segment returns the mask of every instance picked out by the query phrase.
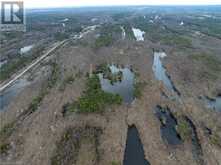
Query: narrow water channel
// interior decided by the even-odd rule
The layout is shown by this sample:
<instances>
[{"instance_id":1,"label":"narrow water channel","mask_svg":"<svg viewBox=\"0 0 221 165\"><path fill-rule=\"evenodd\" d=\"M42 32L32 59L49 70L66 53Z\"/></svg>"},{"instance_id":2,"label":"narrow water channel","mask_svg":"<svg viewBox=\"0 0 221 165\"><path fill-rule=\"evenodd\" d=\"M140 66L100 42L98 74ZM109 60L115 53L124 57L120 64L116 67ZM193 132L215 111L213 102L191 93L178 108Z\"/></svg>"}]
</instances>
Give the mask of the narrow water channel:
<instances>
[{"instance_id":1,"label":"narrow water channel","mask_svg":"<svg viewBox=\"0 0 221 165\"><path fill-rule=\"evenodd\" d=\"M189 126L191 129L191 134L192 148L192 152L194 160L198 163L196 164L203 165L204 165L203 154L202 148L200 142L197 132L196 128L192 121L188 118L186 116L186 121L188 122Z\"/></svg>"},{"instance_id":2,"label":"narrow water channel","mask_svg":"<svg viewBox=\"0 0 221 165\"><path fill-rule=\"evenodd\" d=\"M176 130L177 122L176 118L174 117L168 108L163 108L159 106L156 107L156 111L155 113L157 118L159 119L161 123L161 127L160 127L162 139L168 144L171 145L177 145L182 144L182 141L180 136L177 132Z\"/></svg>"},{"instance_id":3,"label":"narrow water channel","mask_svg":"<svg viewBox=\"0 0 221 165\"><path fill-rule=\"evenodd\" d=\"M4 111L5 109L13 100L26 86L30 84L30 82L25 79L20 79L18 80L9 87L3 91L1 92L0 93L0 111Z\"/></svg>"},{"instance_id":4,"label":"narrow water channel","mask_svg":"<svg viewBox=\"0 0 221 165\"><path fill-rule=\"evenodd\" d=\"M175 87L169 76L167 75L166 70L163 65L161 61L161 59L162 59L167 56L165 52L154 52L154 59L152 68L156 79L163 82L164 86L169 90L174 92L175 93L176 93L179 97L180 93Z\"/></svg>"},{"instance_id":5,"label":"narrow water channel","mask_svg":"<svg viewBox=\"0 0 221 165\"><path fill-rule=\"evenodd\" d=\"M127 135L126 150L125 148L124 160L123 165L150 165L150 163L145 159L143 147L141 141L139 137L139 135L138 131L135 126L131 126L133 127L129 127Z\"/></svg>"},{"instance_id":6,"label":"narrow water channel","mask_svg":"<svg viewBox=\"0 0 221 165\"><path fill-rule=\"evenodd\" d=\"M133 72L128 68L119 68L114 65L112 65L111 64L110 69L113 74L115 74L121 71L122 73L122 80L120 81L114 82L113 84L107 79L103 77L103 74L99 74L100 81L102 89L103 90L107 92L115 94L119 94L122 97L124 102L127 103L131 103L134 99L134 76L135 76Z\"/></svg>"}]
</instances>

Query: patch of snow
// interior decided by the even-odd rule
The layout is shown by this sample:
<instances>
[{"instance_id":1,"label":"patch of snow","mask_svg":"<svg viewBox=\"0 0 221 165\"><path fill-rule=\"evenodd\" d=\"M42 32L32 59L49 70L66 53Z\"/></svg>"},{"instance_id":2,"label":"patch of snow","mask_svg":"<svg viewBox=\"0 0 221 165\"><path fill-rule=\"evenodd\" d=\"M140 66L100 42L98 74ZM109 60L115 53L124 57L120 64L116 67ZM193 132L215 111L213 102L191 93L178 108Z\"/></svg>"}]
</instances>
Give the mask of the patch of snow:
<instances>
[{"instance_id":1,"label":"patch of snow","mask_svg":"<svg viewBox=\"0 0 221 165\"><path fill-rule=\"evenodd\" d=\"M204 17L197 17L198 19L203 20L206 18Z\"/></svg>"},{"instance_id":2,"label":"patch of snow","mask_svg":"<svg viewBox=\"0 0 221 165\"><path fill-rule=\"evenodd\" d=\"M23 54L27 53L28 52L32 49L34 45L28 45L30 46L26 46L20 49L20 53Z\"/></svg>"},{"instance_id":3,"label":"patch of snow","mask_svg":"<svg viewBox=\"0 0 221 165\"><path fill-rule=\"evenodd\" d=\"M204 14L203 17L212 18L213 18L213 16L208 14Z\"/></svg>"},{"instance_id":4,"label":"patch of snow","mask_svg":"<svg viewBox=\"0 0 221 165\"><path fill-rule=\"evenodd\" d=\"M149 20L150 23L154 23L154 21L153 20Z\"/></svg>"},{"instance_id":5,"label":"patch of snow","mask_svg":"<svg viewBox=\"0 0 221 165\"><path fill-rule=\"evenodd\" d=\"M161 19L160 16L156 15L154 19L156 20Z\"/></svg>"},{"instance_id":6,"label":"patch of snow","mask_svg":"<svg viewBox=\"0 0 221 165\"><path fill-rule=\"evenodd\" d=\"M146 33L145 32L140 30L141 29L133 28L132 29L132 30L137 41L144 41L144 37L142 36Z\"/></svg>"},{"instance_id":7,"label":"patch of snow","mask_svg":"<svg viewBox=\"0 0 221 165\"><path fill-rule=\"evenodd\" d=\"M123 26L120 27L122 31L122 39L124 40L126 36L126 33L124 28L123 27Z\"/></svg>"},{"instance_id":8,"label":"patch of snow","mask_svg":"<svg viewBox=\"0 0 221 165\"><path fill-rule=\"evenodd\" d=\"M180 26L183 26L184 24L183 20L182 22L181 20Z\"/></svg>"},{"instance_id":9,"label":"patch of snow","mask_svg":"<svg viewBox=\"0 0 221 165\"><path fill-rule=\"evenodd\" d=\"M92 22L98 21L98 19L96 18L92 18L91 21Z\"/></svg>"},{"instance_id":10,"label":"patch of snow","mask_svg":"<svg viewBox=\"0 0 221 165\"><path fill-rule=\"evenodd\" d=\"M64 19L60 22L66 22L70 20L67 18Z\"/></svg>"},{"instance_id":11,"label":"patch of snow","mask_svg":"<svg viewBox=\"0 0 221 165\"><path fill-rule=\"evenodd\" d=\"M167 56L165 52L157 52L154 54L160 58L163 58Z\"/></svg>"}]
</instances>

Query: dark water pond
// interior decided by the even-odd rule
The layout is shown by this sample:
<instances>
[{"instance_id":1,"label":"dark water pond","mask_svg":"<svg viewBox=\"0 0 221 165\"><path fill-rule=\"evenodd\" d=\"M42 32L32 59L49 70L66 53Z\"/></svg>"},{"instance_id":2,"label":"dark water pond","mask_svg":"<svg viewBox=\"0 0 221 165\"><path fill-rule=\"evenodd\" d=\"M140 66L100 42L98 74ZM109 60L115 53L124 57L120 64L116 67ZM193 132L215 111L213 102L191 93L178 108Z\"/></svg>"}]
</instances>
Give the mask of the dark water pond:
<instances>
[{"instance_id":1,"label":"dark water pond","mask_svg":"<svg viewBox=\"0 0 221 165\"><path fill-rule=\"evenodd\" d=\"M162 81L165 87L170 90L178 94L179 95L180 95L179 91L176 89L173 83L168 75L167 76L166 70L163 65L161 61L162 58L166 57L166 54L163 52L154 52L154 59L152 68L155 76L157 80Z\"/></svg>"},{"instance_id":2,"label":"dark water pond","mask_svg":"<svg viewBox=\"0 0 221 165\"><path fill-rule=\"evenodd\" d=\"M121 71L122 73L122 79L123 80L112 83L107 79L103 77L103 74L99 74L100 82L103 90L107 92L113 93L114 94L118 94L122 97L124 102L127 103L131 103L134 99L134 78L135 76L133 72L128 68L119 68L114 65L111 65L110 67L112 74L117 73Z\"/></svg>"},{"instance_id":3,"label":"dark water pond","mask_svg":"<svg viewBox=\"0 0 221 165\"><path fill-rule=\"evenodd\" d=\"M142 145L141 140L140 140L138 131L135 126L133 126L128 129L127 138L125 153L124 157L124 161L123 165L150 165L150 163L145 159L144 154L143 146Z\"/></svg>"},{"instance_id":4,"label":"dark water pond","mask_svg":"<svg viewBox=\"0 0 221 165\"><path fill-rule=\"evenodd\" d=\"M159 106L156 107L156 111L155 113L158 119L160 120L161 124L161 134L162 138L167 144L174 145L178 145L182 143L182 141L179 135L176 130L177 122L175 118L171 113L168 108L163 108Z\"/></svg>"},{"instance_id":5,"label":"dark water pond","mask_svg":"<svg viewBox=\"0 0 221 165\"><path fill-rule=\"evenodd\" d=\"M9 87L0 93L0 111L4 111L5 109L18 94L27 86L30 82L25 79L20 79L18 80Z\"/></svg>"}]
</instances>

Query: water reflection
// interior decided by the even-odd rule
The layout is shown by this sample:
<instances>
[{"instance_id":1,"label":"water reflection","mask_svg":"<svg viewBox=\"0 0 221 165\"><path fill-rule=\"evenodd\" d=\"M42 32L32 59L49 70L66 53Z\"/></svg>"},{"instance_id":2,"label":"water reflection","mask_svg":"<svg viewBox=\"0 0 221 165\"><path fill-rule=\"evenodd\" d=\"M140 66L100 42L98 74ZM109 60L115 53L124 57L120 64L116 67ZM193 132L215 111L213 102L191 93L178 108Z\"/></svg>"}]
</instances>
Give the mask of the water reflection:
<instances>
[{"instance_id":1,"label":"water reflection","mask_svg":"<svg viewBox=\"0 0 221 165\"><path fill-rule=\"evenodd\" d=\"M115 74L121 71L122 73L122 79L123 80L112 83L108 79L104 78L103 74L99 74L99 75L101 86L104 91L109 92L114 94L118 94L122 97L124 102L127 103L131 103L134 99L134 73L128 68L118 68L114 65L112 65L111 64L110 69L113 74Z\"/></svg>"},{"instance_id":2,"label":"water reflection","mask_svg":"<svg viewBox=\"0 0 221 165\"><path fill-rule=\"evenodd\" d=\"M179 91L176 89L166 72L166 70L163 66L162 61L161 63L161 58L167 57L165 56L167 55L163 52L154 52L154 59L153 66L152 68L155 76L157 80L162 81L166 88L174 92L179 95L180 95Z\"/></svg>"},{"instance_id":3,"label":"water reflection","mask_svg":"<svg viewBox=\"0 0 221 165\"><path fill-rule=\"evenodd\" d=\"M163 108L159 106L157 106L156 109L156 115L159 120L160 120L161 124L161 133L162 139L168 143L168 144L173 145L178 145L182 143L182 141L179 135L176 130L177 122L175 118L169 110L168 108Z\"/></svg>"}]
</instances>

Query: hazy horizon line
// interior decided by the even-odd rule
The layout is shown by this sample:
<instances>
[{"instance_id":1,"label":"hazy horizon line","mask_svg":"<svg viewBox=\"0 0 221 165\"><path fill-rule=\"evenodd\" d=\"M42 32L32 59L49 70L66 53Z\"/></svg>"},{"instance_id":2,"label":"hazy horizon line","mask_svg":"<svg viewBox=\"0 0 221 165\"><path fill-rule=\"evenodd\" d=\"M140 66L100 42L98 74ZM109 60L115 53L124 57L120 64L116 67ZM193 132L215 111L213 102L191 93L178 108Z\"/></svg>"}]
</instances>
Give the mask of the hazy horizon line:
<instances>
[{"instance_id":1,"label":"hazy horizon line","mask_svg":"<svg viewBox=\"0 0 221 165\"><path fill-rule=\"evenodd\" d=\"M74 6L53 6L37 7L24 7L27 9L48 9L65 8L87 8L102 7L100 8L105 7L143 7L141 6L145 7L149 7L147 6L154 7L161 7L159 6L166 7L183 7L181 6L186 7L192 7L190 6L196 7L198 6L199 7L212 6L221 7L221 3L219 4L155 4L151 5L153 4L150 4L146 5L148 4L130 5L131 4L125 5L114 5L116 4L110 5L90 5Z\"/></svg>"}]
</instances>

